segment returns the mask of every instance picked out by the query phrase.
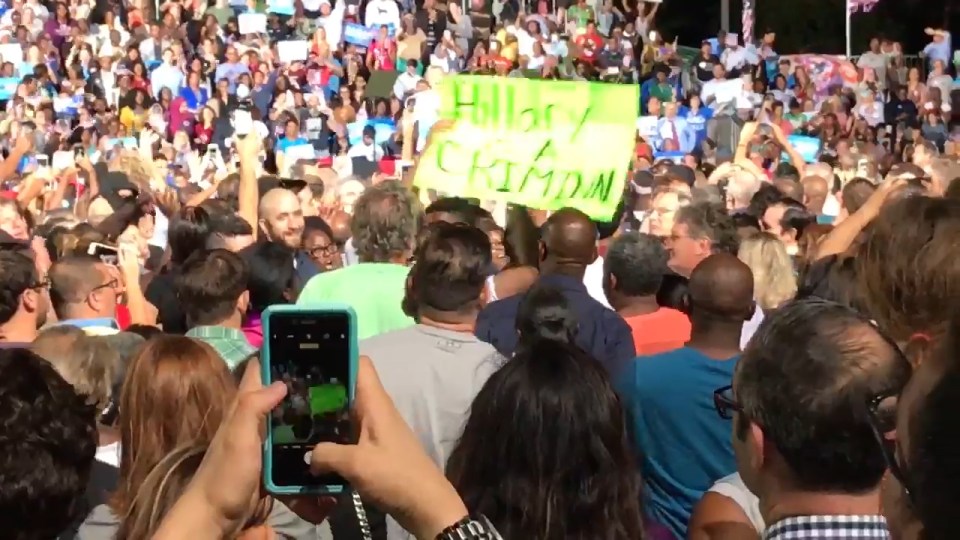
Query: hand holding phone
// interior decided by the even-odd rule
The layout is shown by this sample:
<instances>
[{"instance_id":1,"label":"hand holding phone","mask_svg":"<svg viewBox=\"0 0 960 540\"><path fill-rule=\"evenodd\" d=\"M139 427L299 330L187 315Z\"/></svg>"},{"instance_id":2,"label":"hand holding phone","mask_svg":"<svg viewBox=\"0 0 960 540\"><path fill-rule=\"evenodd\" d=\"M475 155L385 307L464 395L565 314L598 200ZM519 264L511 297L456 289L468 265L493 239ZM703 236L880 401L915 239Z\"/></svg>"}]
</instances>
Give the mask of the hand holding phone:
<instances>
[{"instance_id":1,"label":"hand holding phone","mask_svg":"<svg viewBox=\"0 0 960 540\"><path fill-rule=\"evenodd\" d=\"M118 263L118 248L97 242L91 242L88 247L87 251L87 255L99 258L104 263L115 267Z\"/></svg>"},{"instance_id":2,"label":"hand holding phone","mask_svg":"<svg viewBox=\"0 0 960 540\"><path fill-rule=\"evenodd\" d=\"M287 387L287 395L268 418L267 433L263 451L263 481L268 492L274 494L323 494L344 492L348 486L346 480L337 474L312 475L310 469L313 447L322 442L356 444L357 431L349 411L354 400L358 365L356 315L349 305L330 303L307 307L289 306L271 306L262 314L264 339L261 355L262 378L265 385L281 380Z\"/></svg>"}]
</instances>

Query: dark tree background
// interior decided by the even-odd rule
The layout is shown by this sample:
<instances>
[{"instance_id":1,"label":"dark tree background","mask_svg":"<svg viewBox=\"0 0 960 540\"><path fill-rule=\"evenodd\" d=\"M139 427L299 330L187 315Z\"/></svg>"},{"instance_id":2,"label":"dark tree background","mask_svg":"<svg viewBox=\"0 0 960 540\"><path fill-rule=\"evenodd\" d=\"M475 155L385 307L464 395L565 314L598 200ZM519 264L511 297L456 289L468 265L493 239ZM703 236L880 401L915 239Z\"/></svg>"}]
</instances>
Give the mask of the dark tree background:
<instances>
[{"instance_id":1,"label":"dark tree background","mask_svg":"<svg viewBox=\"0 0 960 540\"><path fill-rule=\"evenodd\" d=\"M756 8L755 35L769 28L777 33L777 50L782 54L809 52L843 54L845 46L845 0L755 0ZM884 36L902 43L907 54L916 54L930 40L922 31L927 27L960 30L960 0L881 0L870 13L857 13L852 16L852 52L857 55L865 50L871 37ZM669 41L677 34L681 45L698 46L702 39L715 36L720 25L721 0L664 0L657 15L657 25ZM741 0L731 0L731 31L739 32L741 28ZM954 45L960 45L959 37L954 39Z\"/></svg>"}]
</instances>

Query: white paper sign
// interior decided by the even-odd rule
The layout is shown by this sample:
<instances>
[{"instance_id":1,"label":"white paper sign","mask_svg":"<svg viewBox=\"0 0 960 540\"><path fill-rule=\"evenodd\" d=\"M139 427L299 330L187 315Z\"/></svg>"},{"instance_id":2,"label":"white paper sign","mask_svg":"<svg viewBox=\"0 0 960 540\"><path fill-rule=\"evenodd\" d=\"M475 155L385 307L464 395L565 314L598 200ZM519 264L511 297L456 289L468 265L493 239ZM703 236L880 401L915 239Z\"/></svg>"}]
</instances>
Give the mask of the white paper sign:
<instances>
[{"instance_id":1,"label":"white paper sign","mask_svg":"<svg viewBox=\"0 0 960 540\"><path fill-rule=\"evenodd\" d=\"M3 62L12 62L16 68L24 61L24 54L21 45L16 43L5 43L0 45L0 56Z\"/></svg>"},{"instance_id":2,"label":"white paper sign","mask_svg":"<svg viewBox=\"0 0 960 540\"><path fill-rule=\"evenodd\" d=\"M259 34L266 33L267 18L265 14L259 13L244 13L239 15L238 20L239 32L244 35L251 34Z\"/></svg>"},{"instance_id":3,"label":"white paper sign","mask_svg":"<svg viewBox=\"0 0 960 540\"><path fill-rule=\"evenodd\" d=\"M736 101L744 92L742 80L740 78L717 83L714 87L715 91L714 95L716 104L722 104Z\"/></svg>"},{"instance_id":4,"label":"white paper sign","mask_svg":"<svg viewBox=\"0 0 960 540\"><path fill-rule=\"evenodd\" d=\"M293 165L300 160L312 160L316 159L316 149L310 144L301 144L293 146L289 146L283 151L285 164Z\"/></svg>"},{"instance_id":5,"label":"white paper sign","mask_svg":"<svg viewBox=\"0 0 960 540\"><path fill-rule=\"evenodd\" d=\"M52 168L55 170L66 170L74 165L74 154L70 151L58 151L53 153L52 160Z\"/></svg>"},{"instance_id":6,"label":"white paper sign","mask_svg":"<svg viewBox=\"0 0 960 540\"><path fill-rule=\"evenodd\" d=\"M281 41L277 43L277 49L280 62L290 63L300 61L306 61L308 56L309 43L303 39L298 41Z\"/></svg>"}]
</instances>

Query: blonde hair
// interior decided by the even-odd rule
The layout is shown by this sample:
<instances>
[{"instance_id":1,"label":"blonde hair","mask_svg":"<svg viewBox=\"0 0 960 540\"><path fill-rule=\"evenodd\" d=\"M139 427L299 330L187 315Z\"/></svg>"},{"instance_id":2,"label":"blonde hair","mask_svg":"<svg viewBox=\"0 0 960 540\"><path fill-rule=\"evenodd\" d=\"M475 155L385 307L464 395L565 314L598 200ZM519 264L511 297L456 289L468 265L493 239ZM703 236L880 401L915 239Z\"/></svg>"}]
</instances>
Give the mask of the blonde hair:
<instances>
[{"instance_id":1,"label":"blonde hair","mask_svg":"<svg viewBox=\"0 0 960 540\"><path fill-rule=\"evenodd\" d=\"M156 167L152 160L147 160L142 157L139 151L129 149L125 149L118 154L111 163L109 167L110 171L117 171L125 173L131 182L136 185L139 190L144 191L149 190L151 185L151 179L156 177Z\"/></svg>"},{"instance_id":2,"label":"blonde hair","mask_svg":"<svg viewBox=\"0 0 960 540\"><path fill-rule=\"evenodd\" d=\"M176 448L160 460L145 478L139 488L129 508L121 520L115 536L115 540L129 540L151 538L156 532L163 520L183 493L196 473L205 455L207 448L202 445L187 445ZM245 529L265 523L272 509L272 498L263 498L251 517L249 517L243 529Z\"/></svg>"},{"instance_id":3,"label":"blonde hair","mask_svg":"<svg viewBox=\"0 0 960 540\"><path fill-rule=\"evenodd\" d=\"M797 291L797 279L794 272L793 263L782 241L772 234L764 232L755 235L742 241L739 249L738 256L751 270L754 276L754 296L759 306L766 311L775 309L795 296Z\"/></svg>"},{"instance_id":4,"label":"blonde hair","mask_svg":"<svg viewBox=\"0 0 960 540\"><path fill-rule=\"evenodd\" d=\"M43 331L31 345L31 350L49 362L65 381L72 385L76 392L86 398L87 403L101 409L105 407L112 396L113 384L120 368L121 357L106 341L88 336L82 329L68 325L52 326Z\"/></svg>"}]
</instances>

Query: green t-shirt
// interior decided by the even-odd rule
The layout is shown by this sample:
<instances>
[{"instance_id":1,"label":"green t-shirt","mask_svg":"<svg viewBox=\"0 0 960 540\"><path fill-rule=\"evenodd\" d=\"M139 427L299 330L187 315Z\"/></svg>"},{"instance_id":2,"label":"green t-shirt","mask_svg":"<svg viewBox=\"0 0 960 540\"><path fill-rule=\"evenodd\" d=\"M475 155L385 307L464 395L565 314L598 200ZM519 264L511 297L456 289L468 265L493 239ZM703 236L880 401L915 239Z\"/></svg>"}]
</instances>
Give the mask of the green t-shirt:
<instances>
[{"instance_id":1,"label":"green t-shirt","mask_svg":"<svg viewBox=\"0 0 960 540\"><path fill-rule=\"evenodd\" d=\"M674 101L673 91L673 87L666 83L662 84L658 84L653 86L650 91L650 96L658 98L661 102L665 103Z\"/></svg>"},{"instance_id":2,"label":"green t-shirt","mask_svg":"<svg viewBox=\"0 0 960 540\"><path fill-rule=\"evenodd\" d=\"M390 331L414 325L414 320L403 313L402 306L409 268L402 265L387 263L360 263L314 276L306 285L301 292L297 302L300 306L321 302L339 302L351 305L356 313L357 319L357 336L360 340Z\"/></svg>"},{"instance_id":3,"label":"green t-shirt","mask_svg":"<svg viewBox=\"0 0 960 540\"><path fill-rule=\"evenodd\" d=\"M589 20L594 19L593 10L589 6L581 7L579 5L575 5L570 7L567 12L568 18L576 22L577 28L585 28Z\"/></svg>"}]
</instances>

